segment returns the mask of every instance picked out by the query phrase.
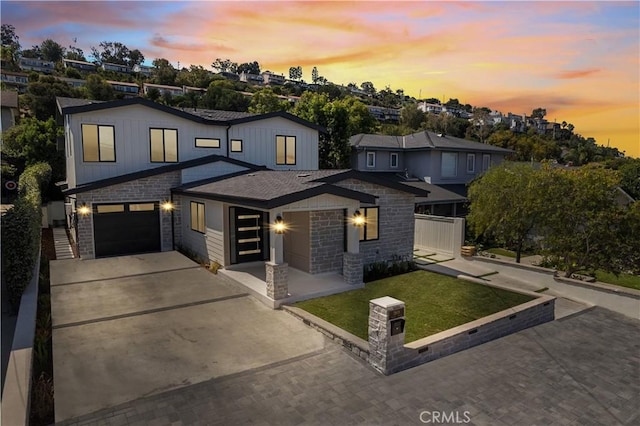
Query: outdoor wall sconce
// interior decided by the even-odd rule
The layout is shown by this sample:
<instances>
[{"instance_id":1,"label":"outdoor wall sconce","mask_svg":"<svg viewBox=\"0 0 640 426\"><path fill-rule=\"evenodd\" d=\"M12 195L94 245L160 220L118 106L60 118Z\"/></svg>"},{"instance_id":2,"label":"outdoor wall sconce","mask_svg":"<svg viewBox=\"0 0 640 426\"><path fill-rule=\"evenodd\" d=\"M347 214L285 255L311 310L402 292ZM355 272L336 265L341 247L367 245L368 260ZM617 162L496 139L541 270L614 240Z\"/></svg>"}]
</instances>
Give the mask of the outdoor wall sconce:
<instances>
[{"instance_id":1,"label":"outdoor wall sconce","mask_svg":"<svg viewBox=\"0 0 640 426\"><path fill-rule=\"evenodd\" d=\"M174 208L174 204L170 201L168 200L161 202L160 206L163 211L168 212L172 211Z\"/></svg>"},{"instance_id":2,"label":"outdoor wall sconce","mask_svg":"<svg viewBox=\"0 0 640 426\"><path fill-rule=\"evenodd\" d=\"M279 214L275 219L274 228L276 234L283 234L286 229L283 219Z\"/></svg>"},{"instance_id":3,"label":"outdoor wall sconce","mask_svg":"<svg viewBox=\"0 0 640 426\"><path fill-rule=\"evenodd\" d=\"M88 216L91 212L91 208L85 204L83 204L78 207L77 212L82 216Z\"/></svg>"},{"instance_id":4,"label":"outdoor wall sconce","mask_svg":"<svg viewBox=\"0 0 640 426\"><path fill-rule=\"evenodd\" d=\"M356 210L353 215L352 222L354 226L359 227L364 226L365 222L365 218L359 210Z\"/></svg>"}]
</instances>

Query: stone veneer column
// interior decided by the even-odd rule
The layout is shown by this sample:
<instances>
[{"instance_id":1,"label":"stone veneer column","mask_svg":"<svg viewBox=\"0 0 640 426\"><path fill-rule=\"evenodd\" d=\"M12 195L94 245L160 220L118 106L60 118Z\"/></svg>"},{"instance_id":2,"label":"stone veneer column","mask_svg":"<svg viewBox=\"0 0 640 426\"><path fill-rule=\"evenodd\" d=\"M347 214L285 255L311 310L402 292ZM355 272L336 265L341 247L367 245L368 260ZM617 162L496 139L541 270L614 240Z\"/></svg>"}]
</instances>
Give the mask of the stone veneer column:
<instances>
[{"instance_id":1,"label":"stone veneer column","mask_svg":"<svg viewBox=\"0 0 640 426\"><path fill-rule=\"evenodd\" d=\"M354 285L357 284L362 284L363 280L363 257L361 253L357 253L343 252L343 277L346 283Z\"/></svg>"},{"instance_id":2,"label":"stone veneer column","mask_svg":"<svg viewBox=\"0 0 640 426\"><path fill-rule=\"evenodd\" d=\"M266 274L266 289L268 297L274 300L282 299L288 297L288 264L286 263L277 264L272 262L265 262Z\"/></svg>"},{"instance_id":3,"label":"stone veneer column","mask_svg":"<svg viewBox=\"0 0 640 426\"><path fill-rule=\"evenodd\" d=\"M405 302L386 296L384 297L370 300L369 307L370 306L368 328L369 354L368 362L377 370L386 375L390 374L394 372L394 360L397 365L404 350L404 346L405 330L392 336L392 319L404 320Z\"/></svg>"}]
</instances>

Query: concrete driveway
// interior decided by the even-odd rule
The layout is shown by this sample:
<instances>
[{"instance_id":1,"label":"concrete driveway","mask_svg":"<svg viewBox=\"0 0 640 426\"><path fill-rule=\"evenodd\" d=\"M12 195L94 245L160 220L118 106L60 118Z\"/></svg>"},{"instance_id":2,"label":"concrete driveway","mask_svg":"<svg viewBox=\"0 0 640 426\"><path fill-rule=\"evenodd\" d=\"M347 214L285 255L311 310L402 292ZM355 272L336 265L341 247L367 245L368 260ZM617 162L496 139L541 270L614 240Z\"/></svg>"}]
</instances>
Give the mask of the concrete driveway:
<instances>
[{"instance_id":1,"label":"concrete driveway","mask_svg":"<svg viewBox=\"0 0 640 426\"><path fill-rule=\"evenodd\" d=\"M321 334L309 331L308 327L283 312L271 310L229 284L221 277L210 273L176 251L92 260L63 260L51 262L51 283L55 401L56 422L68 419L143 397L223 376L286 361L322 350L325 342Z\"/></svg>"}]
</instances>

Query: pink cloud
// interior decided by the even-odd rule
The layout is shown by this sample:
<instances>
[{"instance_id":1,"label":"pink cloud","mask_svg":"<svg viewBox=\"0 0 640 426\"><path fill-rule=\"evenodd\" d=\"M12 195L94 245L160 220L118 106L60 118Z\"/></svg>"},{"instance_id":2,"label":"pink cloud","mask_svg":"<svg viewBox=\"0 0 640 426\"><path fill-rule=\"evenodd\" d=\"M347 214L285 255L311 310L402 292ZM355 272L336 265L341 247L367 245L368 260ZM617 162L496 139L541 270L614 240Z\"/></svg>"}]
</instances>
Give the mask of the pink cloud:
<instances>
[{"instance_id":1,"label":"pink cloud","mask_svg":"<svg viewBox=\"0 0 640 426\"><path fill-rule=\"evenodd\" d=\"M562 71L556 74L555 73L555 78L562 79L574 79L588 77L600 73L601 69L585 69L583 70L572 70Z\"/></svg>"}]
</instances>

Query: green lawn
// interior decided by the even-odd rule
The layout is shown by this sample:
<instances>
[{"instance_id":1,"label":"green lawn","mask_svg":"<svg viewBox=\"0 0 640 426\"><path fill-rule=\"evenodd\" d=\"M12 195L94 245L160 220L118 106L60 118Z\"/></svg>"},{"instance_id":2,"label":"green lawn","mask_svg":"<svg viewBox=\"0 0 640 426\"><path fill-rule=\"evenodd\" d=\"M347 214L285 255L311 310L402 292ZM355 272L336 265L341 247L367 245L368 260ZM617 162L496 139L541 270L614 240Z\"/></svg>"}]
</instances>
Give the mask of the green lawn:
<instances>
[{"instance_id":1,"label":"green lawn","mask_svg":"<svg viewBox=\"0 0 640 426\"><path fill-rule=\"evenodd\" d=\"M385 296L390 296L406 302L406 342L414 341L523 303L533 299L530 297L426 271L417 271L368 283L365 288L316 299L300 302L294 305L368 341L368 326L369 300Z\"/></svg>"},{"instance_id":2,"label":"green lawn","mask_svg":"<svg viewBox=\"0 0 640 426\"><path fill-rule=\"evenodd\" d=\"M627 274L620 274L616 277L614 274L601 271L596 271L596 277L597 281L639 290L640 290L640 276Z\"/></svg>"}]
</instances>

